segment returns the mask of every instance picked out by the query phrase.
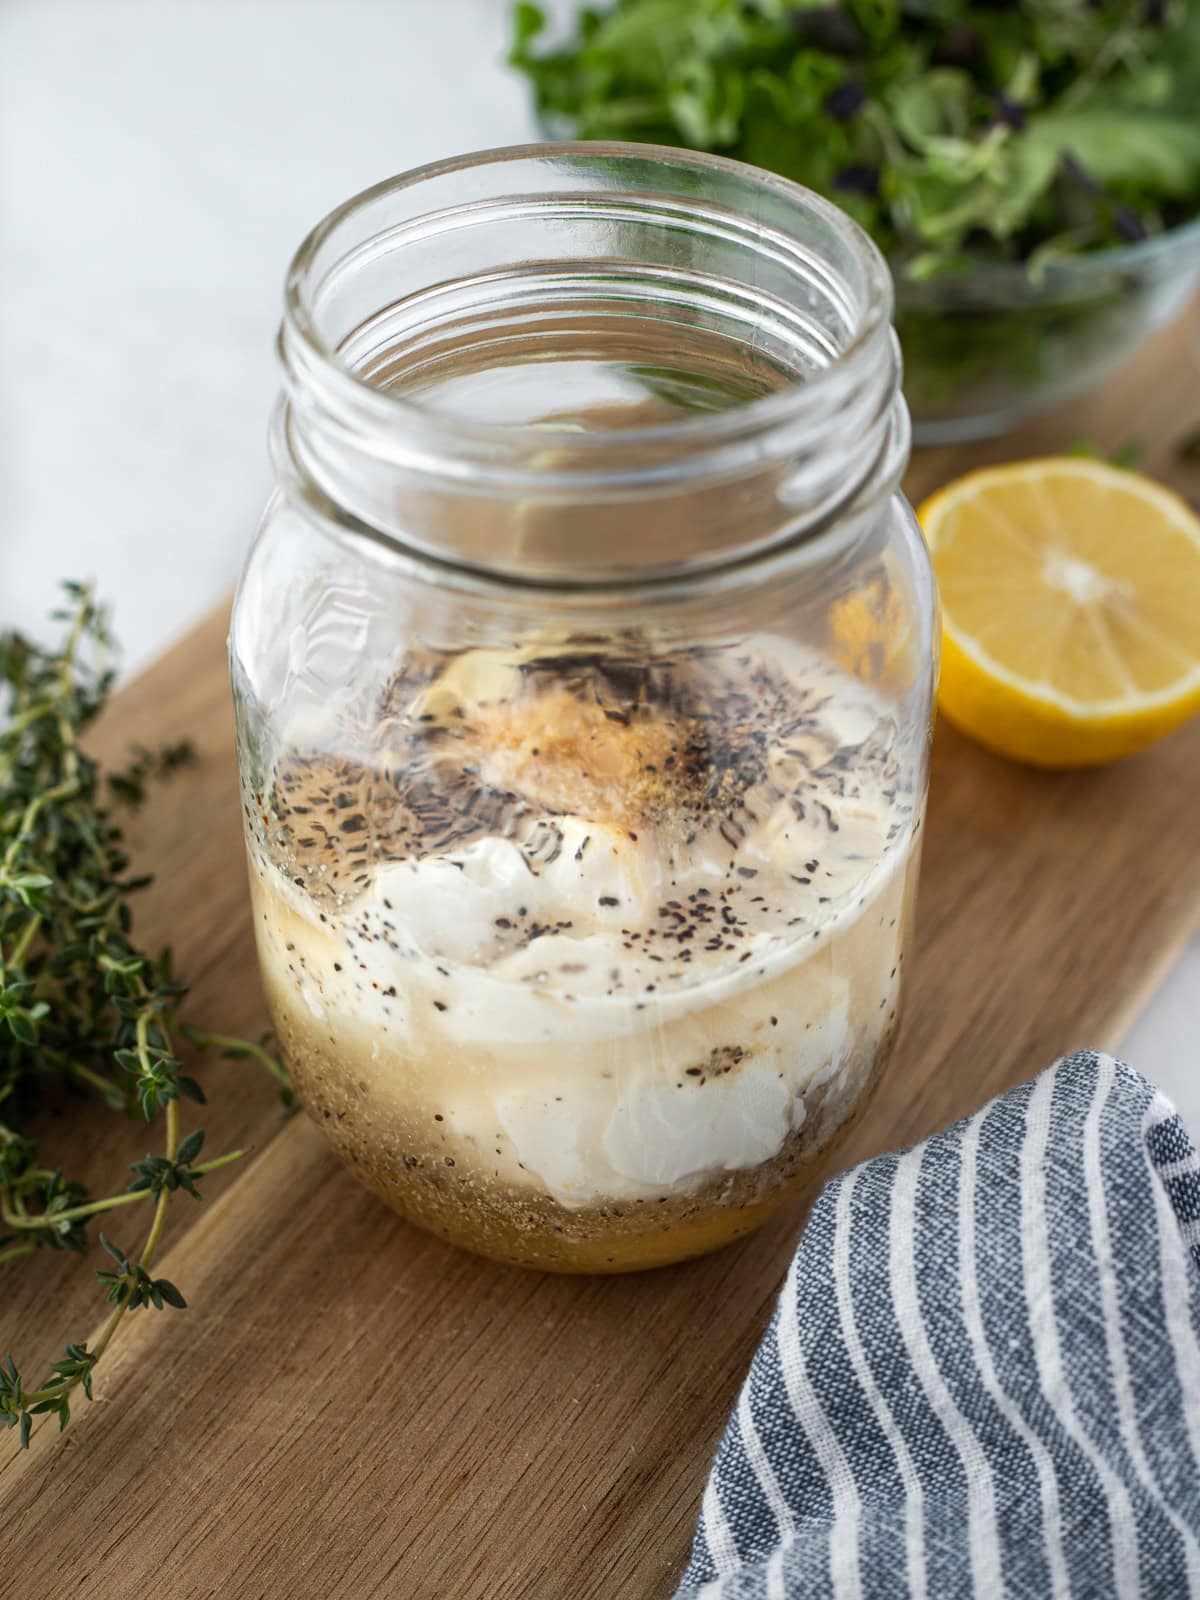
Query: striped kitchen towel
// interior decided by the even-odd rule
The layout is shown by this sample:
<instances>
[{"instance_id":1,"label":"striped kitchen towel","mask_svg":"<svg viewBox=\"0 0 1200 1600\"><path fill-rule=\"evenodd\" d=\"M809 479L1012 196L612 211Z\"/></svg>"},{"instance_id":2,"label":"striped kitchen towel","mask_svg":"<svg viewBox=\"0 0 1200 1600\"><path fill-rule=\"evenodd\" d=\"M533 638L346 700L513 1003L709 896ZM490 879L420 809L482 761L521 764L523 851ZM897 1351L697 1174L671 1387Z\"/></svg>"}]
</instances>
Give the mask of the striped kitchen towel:
<instances>
[{"instance_id":1,"label":"striped kitchen towel","mask_svg":"<svg viewBox=\"0 0 1200 1600\"><path fill-rule=\"evenodd\" d=\"M791 1600L795 1597L1085 1597L1089 1599L1200 1596L1200 1161L1174 1108L1150 1083L1111 1056L1075 1054L920 1147L867 1162L832 1181L817 1203L713 1465L690 1564L675 1600Z\"/></svg>"}]
</instances>

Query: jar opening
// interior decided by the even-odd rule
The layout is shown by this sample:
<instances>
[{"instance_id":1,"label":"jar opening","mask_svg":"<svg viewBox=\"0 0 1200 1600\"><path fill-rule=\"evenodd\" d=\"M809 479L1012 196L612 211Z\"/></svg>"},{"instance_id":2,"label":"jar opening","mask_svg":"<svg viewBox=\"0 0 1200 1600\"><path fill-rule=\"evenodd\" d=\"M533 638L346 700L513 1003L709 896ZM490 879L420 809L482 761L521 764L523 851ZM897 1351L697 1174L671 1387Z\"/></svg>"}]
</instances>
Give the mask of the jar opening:
<instances>
[{"instance_id":1,"label":"jar opening","mask_svg":"<svg viewBox=\"0 0 1200 1600\"><path fill-rule=\"evenodd\" d=\"M826 525L849 506L890 493L907 445L886 266L864 233L834 206L790 182L720 158L648 146L584 143L518 147L439 163L374 187L332 213L303 243L289 274L280 346L286 389L284 480L311 484L352 519L426 554L539 580L603 581L718 565Z\"/></svg>"}]
</instances>

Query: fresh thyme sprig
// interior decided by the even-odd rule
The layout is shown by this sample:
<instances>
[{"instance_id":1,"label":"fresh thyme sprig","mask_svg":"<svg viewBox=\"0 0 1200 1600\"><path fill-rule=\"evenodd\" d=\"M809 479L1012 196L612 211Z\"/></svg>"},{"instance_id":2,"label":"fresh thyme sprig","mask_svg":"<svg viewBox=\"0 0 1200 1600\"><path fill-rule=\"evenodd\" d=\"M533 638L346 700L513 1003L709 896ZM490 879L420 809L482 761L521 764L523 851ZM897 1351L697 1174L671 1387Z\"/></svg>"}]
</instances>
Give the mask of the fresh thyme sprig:
<instances>
[{"instance_id":1,"label":"fresh thyme sprig","mask_svg":"<svg viewBox=\"0 0 1200 1600\"><path fill-rule=\"evenodd\" d=\"M180 1134L181 1100L203 1104L206 1096L176 1055L175 1036L267 1065L289 1110L293 1099L286 1072L265 1046L208 1033L177 1020L184 992L167 949L152 957L133 941L130 897L150 880L131 876L115 810L141 804L148 781L185 763L191 753L185 744L135 752L129 768L104 777L79 740L112 691L111 640L105 615L87 586L67 584L68 607L54 614L67 630L62 648L47 651L16 632L0 637L0 984L0 1272L41 1249L86 1251L89 1224L108 1213L149 1202L151 1219L139 1251L131 1255L100 1232L115 1268L98 1274L113 1308L94 1343L72 1342L39 1385L27 1389L11 1352L0 1366L0 1419L27 1447L35 1417L54 1414L65 1427L77 1390L92 1398L92 1374L128 1311L147 1306L184 1308L184 1297L171 1281L150 1275L171 1202L181 1191L199 1199L199 1181L243 1155L239 1149L200 1163L203 1130ZM56 1086L99 1095L110 1108L162 1126L162 1151L132 1164L133 1179L125 1191L98 1199L45 1160L25 1132L31 1110Z\"/></svg>"}]
</instances>

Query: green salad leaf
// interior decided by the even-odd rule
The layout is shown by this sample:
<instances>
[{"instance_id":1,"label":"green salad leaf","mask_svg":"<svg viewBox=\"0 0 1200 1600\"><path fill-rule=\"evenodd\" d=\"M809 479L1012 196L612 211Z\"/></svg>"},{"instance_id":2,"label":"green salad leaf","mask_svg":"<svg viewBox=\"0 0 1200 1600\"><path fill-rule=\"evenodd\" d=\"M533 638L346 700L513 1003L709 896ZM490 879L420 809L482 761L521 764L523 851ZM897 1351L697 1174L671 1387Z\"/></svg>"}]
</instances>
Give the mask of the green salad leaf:
<instances>
[{"instance_id":1,"label":"green salad leaf","mask_svg":"<svg viewBox=\"0 0 1200 1600\"><path fill-rule=\"evenodd\" d=\"M1080 111L1050 112L1036 119L1027 137L1054 165L1066 151L1073 155L1097 181L1106 185L1152 190L1160 196L1183 201L1200 193L1200 121L1096 104Z\"/></svg>"},{"instance_id":2,"label":"green salad leaf","mask_svg":"<svg viewBox=\"0 0 1200 1600\"><path fill-rule=\"evenodd\" d=\"M685 145L748 160L830 194L868 228L895 264L918 279L974 261L1046 258L1138 239L1200 213L1200 0L843 0L838 4L776 0L615 0L601 7L578 6L558 39L539 6L521 2L513 12L512 63L529 78L543 122L552 134Z\"/></svg>"}]
</instances>

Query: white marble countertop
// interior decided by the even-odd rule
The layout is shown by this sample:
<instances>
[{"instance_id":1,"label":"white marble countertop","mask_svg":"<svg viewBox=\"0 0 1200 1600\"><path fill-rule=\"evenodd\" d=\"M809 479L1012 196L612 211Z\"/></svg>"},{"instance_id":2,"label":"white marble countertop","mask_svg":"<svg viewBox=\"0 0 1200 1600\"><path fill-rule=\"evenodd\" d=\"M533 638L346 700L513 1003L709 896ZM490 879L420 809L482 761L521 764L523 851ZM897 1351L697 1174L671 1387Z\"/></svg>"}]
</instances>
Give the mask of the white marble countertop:
<instances>
[{"instance_id":1,"label":"white marble countertop","mask_svg":"<svg viewBox=\"0 0 1200 1600\"><path fill-rule=\"evenodd\" d=\"M284 267L300 238L331 206L377 179L430 159L534 136L522 86L498 65L505 46L507 0L7 0L0 10L0 466L4 511L0 545L0 624L34 625L50 608L60 576L101 577L130 668L142 664L229 588L269 490L264 428L276 385L273 349ZM1125 1043L1130 1061L1162 1084L1200 1130L1200 944L1195 944Z\"/></svg>"}]
</instances>

